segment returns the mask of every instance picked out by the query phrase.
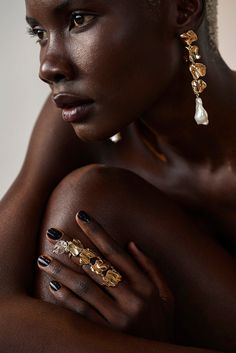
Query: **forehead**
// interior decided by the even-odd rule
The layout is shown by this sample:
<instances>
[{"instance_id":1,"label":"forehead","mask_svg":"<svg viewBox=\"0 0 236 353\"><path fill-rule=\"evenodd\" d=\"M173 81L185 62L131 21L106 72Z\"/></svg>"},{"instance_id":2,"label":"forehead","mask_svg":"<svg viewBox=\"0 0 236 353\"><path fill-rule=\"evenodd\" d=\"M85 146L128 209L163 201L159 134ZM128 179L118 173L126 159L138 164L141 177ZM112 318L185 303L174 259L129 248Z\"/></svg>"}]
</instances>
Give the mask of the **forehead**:
<instances>
[{"instance_id":1,"label":"forehead","mask_svg":"<svg viewBox=\"0 0 236 353\"><path fill-rule=\"evenodd\" d=\"M26 10L32 10L37 9L49 11L50 10L59 11L65 9L69 7L78 7L82 6L83 7L94 5L95 3L100 4L108 4L114 2L111 0L25 0L26 8Z\"/></svg>"},{"instance_id":2,"label":"forehead","mask_svg":"<svg viewBox=\"0 0 236 353\"><path fill-rule=\"evenodd\" d=\"M26 8L28 10L38 9L47 10L52 10L50 9L58 10L62 10L68 7L81 7L88 8L91 6L109 6L115 8L121 6L128 6L126 7L132 6L134 11L139 8L146 4L146 5L152 1L156 3L160 0L25 0Z\"/></svg>"},{"instance_id":3,"label":"forehead","mask_svg":"<svg viewBox=\"0 0 236 353\"><path fill-rule=\"evenodd\" d=\"M25 0L26 8L26 9L30 8L35 9L33 8L49 9L54 8L59 10L65 8L69 6L78 5L83 5L93 2L89 0L85 1L87 0Z\"/></svg>"},{"instance_id":4,"label":"forehead","mask_svg":"<svg viewBox=\"0 0 236 353\"><path fill-rule=\"evenodd\" d=\"M120 2L127 3L132 3L136 2L137 4L136 5L140 2L144 1L142 0L128 0L130 1L119 0L118 2L114 0L25 0L26 7L37 7L46 8L56 8L61 9L65 8L69 6L82 6L87 7L85 6L99 5L99 4L116 6L117 3L117 6Z\"/></svg>"},{"instance_id":5,"label":"forehead","mask_svg":"<svg viewBox=\"0 0 236 353\"><path fill-rule=\"evenodd\" d=\"M145 21L150 21L150 4L148 5L149 0L25 0L26 8L26 16L27 22L29 18L34 19L38 22L43 23L48 20L53 22L57 21L68 13L77 10L90 10L95 12L104 14L108 14L112 16L122 16L125 21L129 21L131 22L135 19L140 21L140 24Z\"/></svg>"}]
</instances>

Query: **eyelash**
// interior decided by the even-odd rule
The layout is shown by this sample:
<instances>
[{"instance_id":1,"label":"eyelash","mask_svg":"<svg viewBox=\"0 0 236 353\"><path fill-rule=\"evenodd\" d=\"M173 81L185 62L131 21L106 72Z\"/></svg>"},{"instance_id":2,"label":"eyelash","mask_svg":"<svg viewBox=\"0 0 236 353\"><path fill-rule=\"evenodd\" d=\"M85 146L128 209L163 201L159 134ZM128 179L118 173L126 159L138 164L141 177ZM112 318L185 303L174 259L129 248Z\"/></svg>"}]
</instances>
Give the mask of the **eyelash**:
<instances>
[{"instance_id":1,"label":"eyelash","mask_svg":"<svg viewBox=\"0 0 236 353\"><path fill-rule=\"evenodd\" d=\"M27 30L28 34L32 37L38 37L38 40L35 42L38 43L40 42L44 39L39 38L39 34L42 33L47 33L44 30L37 28L28 27Z\"/></svg>"},{"instance_id":2,"label":"eyelash","mask_svg":"<svg viewBox=\"0 0 236 353\"><path fill-rule=\"evenodd\" d=\"M71 23L69 28L70 30L74 27L75 27L81 30L86 29L86 28L90 23L91 21L95 19L96 15L93 13L87 13L77 12L73 12L71 16ZM44 39L39 37L40 34L46 34L46 31L40 28L36 27L28 27L27 30L28 34L33 37L38 37L38 41L37 39L36 43L41 43ZM79 20L83 22L83 23L79 23L81 24L76 23L76 19L78 22ZM86 20L86 18L88 18L88 22L86 23L84 23ZM78 17L77 19L75 18Z\"/></svg>"},{"instance_id":3,"label":"eyelash","mask_svg":"<svg viewBox=\"0 0 236 353\"><path fill-rule=\"evenodd\" d=\"M77 12L73 12L71 16L71 21L70 30L73 26L74 25L75 27L79 27L78 22L76 25L76 18L77 16L81 18L79 19L83 21L84 22L88 17L88 22L84 24L85 23L80 24L82 28L88 27L86 26L89 25L91 21L95 19L96 15L93 13L87 13Z\"/></svg>"}]
</instances>

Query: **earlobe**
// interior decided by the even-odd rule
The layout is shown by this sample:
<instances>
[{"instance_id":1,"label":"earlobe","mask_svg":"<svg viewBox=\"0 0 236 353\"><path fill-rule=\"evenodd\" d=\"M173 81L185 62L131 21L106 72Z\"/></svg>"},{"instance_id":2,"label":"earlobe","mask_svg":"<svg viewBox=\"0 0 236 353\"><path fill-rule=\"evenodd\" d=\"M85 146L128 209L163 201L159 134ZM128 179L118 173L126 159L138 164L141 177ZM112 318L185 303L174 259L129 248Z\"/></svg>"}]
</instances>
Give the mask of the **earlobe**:
<instances>
[{"instance_id":1,"label":"earlobe","mask_svg":"<svg viewBox=\"0 0 236 353\"><path fill-rule=\"evenodd\" d=\"M184 27L187 28L197 28L200 24L202 20L204 7L203 0L178 0L176 1L177 9L177 18L176 22L181 32Z\"/></svg>"}]
</instances>

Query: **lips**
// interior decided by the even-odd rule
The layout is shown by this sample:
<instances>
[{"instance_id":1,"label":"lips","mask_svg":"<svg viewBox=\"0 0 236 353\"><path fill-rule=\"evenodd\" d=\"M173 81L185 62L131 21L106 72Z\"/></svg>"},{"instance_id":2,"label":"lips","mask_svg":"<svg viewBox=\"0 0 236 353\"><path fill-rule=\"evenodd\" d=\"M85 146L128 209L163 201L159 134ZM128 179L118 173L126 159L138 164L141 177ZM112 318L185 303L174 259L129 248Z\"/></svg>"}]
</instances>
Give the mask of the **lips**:
<instances>
[{"instance_id":1,"label":"lips","mask_svg":"<svg viewBox=\"0 0 236 353\"><path fill-rule=\"evenodd\" d=\"M94 100L91 99L84 96L84 97L65 93L61 93L54 96L53 100L58 108L62 109L62 116L64 120L71 123L76 122L77 122L83 119L83 121L86 117L91 111L94 105Z\"/></svg>"}]
</instances>

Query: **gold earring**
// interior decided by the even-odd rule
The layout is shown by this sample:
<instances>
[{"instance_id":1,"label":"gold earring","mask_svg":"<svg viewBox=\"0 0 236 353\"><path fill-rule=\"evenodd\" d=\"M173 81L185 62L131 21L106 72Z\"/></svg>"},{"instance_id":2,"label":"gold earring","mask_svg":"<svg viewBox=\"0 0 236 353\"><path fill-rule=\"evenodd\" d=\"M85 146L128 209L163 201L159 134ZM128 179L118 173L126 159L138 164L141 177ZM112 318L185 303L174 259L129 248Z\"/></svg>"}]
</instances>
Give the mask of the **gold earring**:
<instances>
[{"instance_id":1,"label":"gold earring","mask_svg":"<svg viewBox=\"0 0 236 353\"><path fill-rule=\"evenodd\" d=\"M122 137L120 132L119 132L108 139L110 140L110 141L114 143L117 143L122 140Z\"/></svg>"},{"instance_id":2,"label":"gold earring","mask_svg":"<svg viewBox=\"0 0 236 353\"><path fill-rule=\"evenodd\" d=\"M206 76L206 67L204 64L196 62L196 61L200 60L201 56L199 54L199 47L196 45L191 45L198 40L198 36L193 30L189 30L189 31L180 35L180 36L184 41L187 45L186 48L188 52L188 56L187 61L189 61L190 65L189 69L193 77L192 86L193 91L196 96L196 110L194 118L198 125L202 124L207 125L209 124L208 115L207 111L204 109L202 100L199 95L206 89L207 85L205 81L200 78Z\"/></svg>"}]
</instances>

